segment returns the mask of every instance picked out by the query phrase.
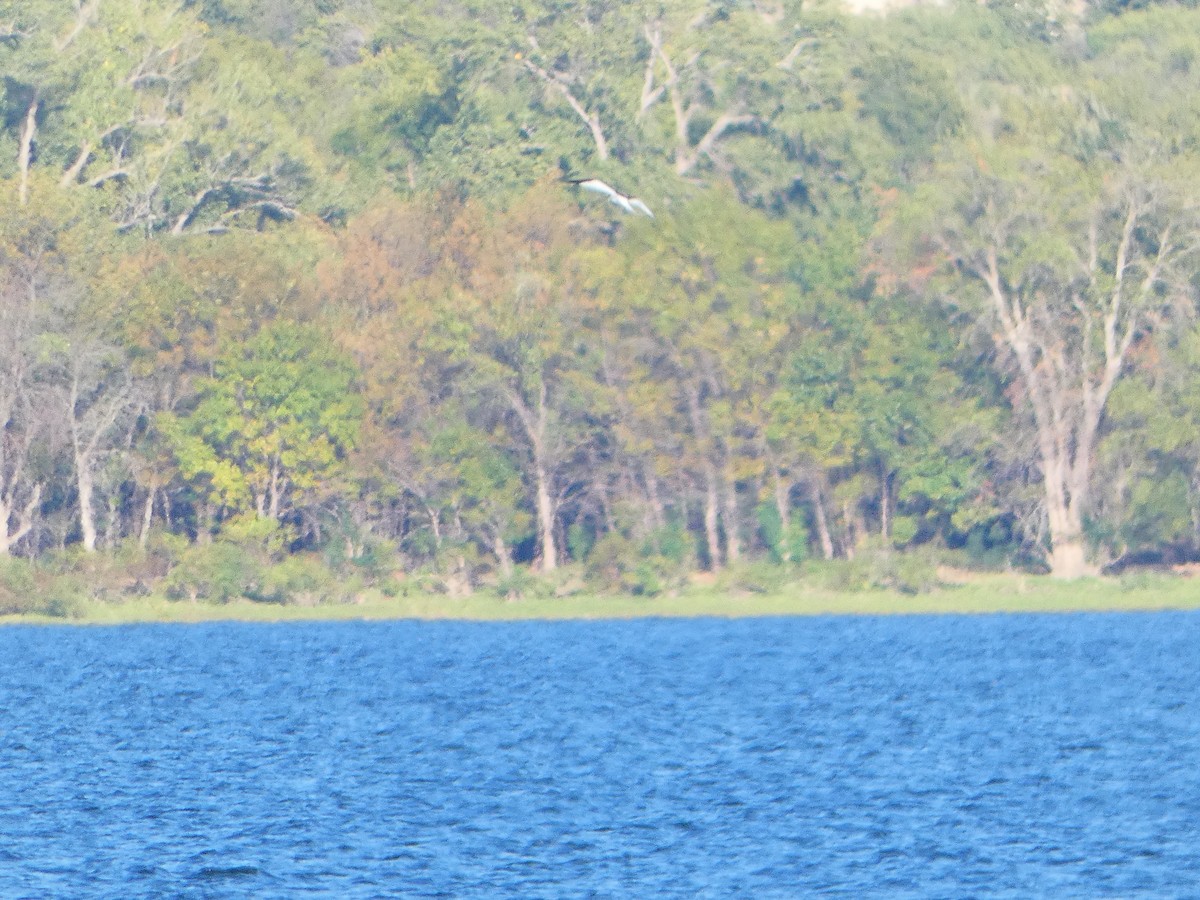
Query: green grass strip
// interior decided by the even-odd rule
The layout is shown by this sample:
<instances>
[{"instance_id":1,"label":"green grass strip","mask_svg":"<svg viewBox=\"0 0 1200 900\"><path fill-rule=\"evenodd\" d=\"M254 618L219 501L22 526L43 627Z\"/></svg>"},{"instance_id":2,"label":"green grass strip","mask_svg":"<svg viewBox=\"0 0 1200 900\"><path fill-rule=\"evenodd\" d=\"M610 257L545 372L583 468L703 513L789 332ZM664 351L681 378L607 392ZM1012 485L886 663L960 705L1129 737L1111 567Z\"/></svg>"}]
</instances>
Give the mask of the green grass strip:
<instances>
[{"instance_id":1,"label":"green grass strip","mask_svg":"<svg viewBox=\"0 0 1200 900\"><path fill-rule=\"evenodd\" d=\"M27 614L0 616L0 623L58 623L108 625L151 622L383 620L387 619L522 620L618 619L649 617L724 617L850 615L1037 613L1187 609L1200 608L1200 579L1149 576L1126 580L1102 578L1062 582L1044 576L1014 575L980 575L965 583L914 595L885 590L838 591L795 584L768 592L692 588L673 596L646 597L579 594L562 597L504 600L484 591L460 600L442 595L416 594L392 598L369 594L362 602L336 605L296 606L239 600L221 604L143 597L114 602L82 601L73 607L69 618Z\"/></svg>"}]
</instances>

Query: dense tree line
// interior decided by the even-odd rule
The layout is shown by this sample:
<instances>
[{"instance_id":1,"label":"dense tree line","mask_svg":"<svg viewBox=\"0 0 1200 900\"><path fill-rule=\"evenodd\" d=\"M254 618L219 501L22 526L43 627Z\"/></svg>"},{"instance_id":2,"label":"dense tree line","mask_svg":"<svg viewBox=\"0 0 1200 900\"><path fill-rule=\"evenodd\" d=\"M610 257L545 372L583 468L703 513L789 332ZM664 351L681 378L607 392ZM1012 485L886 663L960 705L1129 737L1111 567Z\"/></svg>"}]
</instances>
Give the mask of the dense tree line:
<instances>
[{"instance_id":1,"label":"dense tree line","mask_svg":"<svg viewBox=\"0 0 1200 900\"><path fill-rule=\"evenodd\" d=\"M1200 266L1200 13L1183 5L1079 9L1000 1L851 17L828 5L742 0L600 3L338 0L23 0L0 4L0 554L41 559L152 548L174 566L226 552L422 573L454 591L572 562L602 583L647 591L691 569L850 557L869 547L959 549L977 561L1040 566L1069 577L1138 559L1183 560L1200 554L1200 332L1194 322ZM656 217L631 217L562 180L586 173L641 195Z\"/></svg>"}]
</instances>

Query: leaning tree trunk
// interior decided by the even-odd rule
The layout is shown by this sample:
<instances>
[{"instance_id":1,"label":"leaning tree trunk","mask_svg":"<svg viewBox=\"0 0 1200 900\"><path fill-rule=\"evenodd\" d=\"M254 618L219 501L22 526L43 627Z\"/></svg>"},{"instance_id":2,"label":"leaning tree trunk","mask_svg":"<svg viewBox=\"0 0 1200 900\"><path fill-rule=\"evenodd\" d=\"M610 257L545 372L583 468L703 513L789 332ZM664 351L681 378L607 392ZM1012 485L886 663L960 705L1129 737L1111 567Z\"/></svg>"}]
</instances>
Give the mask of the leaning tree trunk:
<instances>
[{"instance_id":1,"label":"leaning tree trunk","mask_svg":"<svg viewBox=\"0 0 1200 900\"><path fill-rule=\"evenodd\" d=\"M157 489L153 480L147 488L147 493L143 507L141 526L139 532L138 542L140 548L145 549L148 543L153 518L155 493Z\"/></svg>"},{"instance_id":2,"label":"leaning tree trunk","mask_svg":"<svg viewBox=\"0 0 1200 900\"><path fill-rule=\"evenodd\" d=\"M28 534L32 530L34 518L41 496L42 484L36 484L33 488L29 501L19 511L7 496L0 495L0 556L10 555L12 547ZM11 523L15 513L16 525Z\"/></svg>"},{"instance_id":3,"label":"leaning tree trunk","mask_svg":"<svg viewBox=\"0 0 1200 900\"><path fill-rule=\"evenodd\" d=\"M819 485L814 478L809 483L811 501L813 505L814 521L817 528L819 542L822 549L823 559L832 560L835 554L834 546L826 515L824 502Z\"/></svg>"}]
</instances>

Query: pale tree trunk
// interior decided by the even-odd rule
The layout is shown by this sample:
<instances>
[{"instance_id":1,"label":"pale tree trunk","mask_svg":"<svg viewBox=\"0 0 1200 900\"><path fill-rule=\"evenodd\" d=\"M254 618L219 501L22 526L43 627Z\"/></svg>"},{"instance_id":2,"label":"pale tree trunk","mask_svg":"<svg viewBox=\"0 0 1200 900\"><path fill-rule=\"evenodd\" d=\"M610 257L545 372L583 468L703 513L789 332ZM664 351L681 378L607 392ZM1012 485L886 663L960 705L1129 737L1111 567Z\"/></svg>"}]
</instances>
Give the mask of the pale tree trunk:
<instances>
[{"instance_id":1,"label":"pale tree trunk","mask_svg":"<svg viewBox=\"0 0 1200 900\"><path fill-rule=\"evenodd\" d=\"M58 316L53 314L54 306L43 295L43 286L51 297L53 293L44 275L55 266L51 234L45 234L35 240L11 242L5 249L10 254L0 265L0 555L8 554L33 528L42 493L42 485L30 477L30 457L35 446L49 447L60 412L47 403L39 374L43 349L37 336L59 328Z\"/></svg>"},{"instance_id":2,"label":"pale tree trunk","mask_svg":"<svg viewBox=\"0 0 1200 900\"><path fill-rule=\"evenodd\" d=\"M1089 232L1087 269L1094 297L1071 295L1072 308L1079 317L1083 337L1072 347L1071 336L1045 330L1054 326L1032 319L1030 308L1020 294L1006 287L995 246L988 247L975 273L986 284L993 314L1000 327L997 339L1012 353L1031 408L1042 478L1050 545L1048 559L1053 576L1072 579L1098 572L1089 560L1082 526L1089 499L1091 465L1105 405L1123 369L1146 308L1166 262L1174 250L1170 224L1160 230L1154 254L1140 261L1143 276L1138 287L1130 289L1127 282L1134 269L1135 235L1150 201L1131 192L1125 199L1124 220L1113 263L1110 290L1102 294L1097 286L1102 279L1097 223ZM1101 356L1094 360L1090 336L1102 329Z\"/></svg>"},{"instance_id":3,"label":"pale tree trunk","mask_svg":"<svg viewBox=\"0 0 1200 900\"><path fill-rule=\"evenodd\" d=\"M14 545L30 532L41 497L42 485L34 482L25 493L28 456L37 438L35 427L28 413L37 403L19 404L27 407L23 415L14 415L14 407L18 406L18 392L24 389L21 365L16 365L9 368L0 379L0 387L4 392L0 399L0 493L0 555L8 555ZM5 318L0 310L0 323ZM20 500L24 493L25 501Z\"/></svg>"},{"instance_id":4,"label":"pale tree trunk","mask_svg":"<svg viewBox=\"0 0 1200 900\"><path fill-rule=\"evenodd\" d=\"M86 345L72 351L73 355L68 363L68 376L63 405L67 418L76 475L79 517L83 545L86 552L95 552L97 533L94 504L96 466L103 449L103 443L121 416L131 407L133 390L127 380L106 390L102 396L88 400L81 393L87 391L84 381L86 366L97 364ZM122 376L111 373L107 377L115 379Z\"/></svg>"},{"instance_id":5,"label":"pale tree trunk","mask_svg":"<svg viewBox=\"0 0 1200 900\"><path fill-rule=\"evenodd\" d=\"M431 526L435 541L435 547L438 552L441 549L443 542L441 531L440 512L431 506L426 505L426 510Z\"/></svg>"},{"instance_id":6,"label":"pale tree trunk","mask_svg":"<svg viewBox=\"0 0 1200 900\"><path fill-rule=\"evenodd\" d=\"M18 510L10 497L0 495L0 556L6 556L10 554L13 547L31 531L35 515L41 496L42 484L35 484L29 499L25 505ZM16 517L16 524L12 524L14 513Z\"/></svg>"},{"instance_id":7,"label":"pale tree trunk","mask_svg":"<svg viewBox=\"0 0 1200 900\"><path fill-rule=\"evenodd\" d=\"M555 516L552 477L547 439L549 411L547 405L547 392L545 382L540 380L536 406L532 408L517 390L506 390L505 395L525 430L530 443L535 485L535 503L539 539L540 563L542 571L551 571L557 568L557 549L554 526Z\"/></svg>"},{"instance_id":8,"label":"pale tree trunk","mask_svg":"<svg viewBox=\"0 0 1200 900\"><path fill-rule=\"evenodd\" d=\"M866 527L859 512L854 508L849 500L843 500L841 510L843 519L845 535L843 542L843 549L846 559L854 559L857 550L862 543L867 533Z\"/></svg>"},{"instance_id":9,"label":"pale tree trunk","mask_svg":"<svg viewBox=\"0 0 1200 900\"><path fill-rule=\"evenodd\" d=\"M551 571L557 568L557 551L554 530L554 509L548 473L545 466L540 460L541 452L537 451L538 461L535 465L536 489L536 505L541 547L541 567L543 571Z\"/></svg>"},{"instance_id":10,"label":"pale tree trunk","mask_svg":"<svg viewBox=\"0 0 1200 900\"><path fill-rule=\"evenodd\" d=\"M1088 560L1085 540L1081 530L1075 531L1076 523L1068 522L1060 526L1061 530L1057 540L1052 544L1049 560L1051 574L1058 578L1071 579L1097 574L1097 567Z\"/></svg>"},{"instance_id":11,"label":"pale tree trunk","mask_svg":"<svg viewBox=\"0 0 1200 900\"><path fill-rule=\"evenodd\" d=\"M891 475L881 463L880 470L880 501L881 521L880 536L885 541L889 538L891 523L890 494L890 485Z\"/></svg>"},{"instance_id":12,"label":"pale tree trunk","mask_svg":"<svg viewBox=\"0 0 1200 900\"><path fill-rule=\"evenodd\" d=\"M514 569L512 559L511 553L504 538L502 529L497 525L493 530L493 552L497 559L500 569L501 575L506 578L512 575Z\"/></svg>"},{"instance_id":13,"label":"pale tree trunk","mask_svg":"<svg viewBox=\"0 0 1200 900\"><path fill-rule=\"evenodd\" d=\"M736 483L728 473L723 480L724 484L724 506L722 516L726 541L726 560L731 565L736 565L741 559L741 545L738 508L736 492Z\"/></svg>"},{"instance_id":14,"label":"pale tree trunk","mask_svg":"<svg viewBox=\"0 0 1200 900\"><path fill-rule=\"evenodd\" d=\"M719 497L716 476L710 464L705 463L704 467L705 489L704 522L710 571L717 571L721 569L721 561L719 523Z\"/></svg>"},{"instance_id":15,"label":"pale tree trunk","mask_svg":"<svg viewBox=\"0 0 1200 900\"><path fill-rule=\"evenodd\" d=\"M277 460L272 463L270 474L269 497L269 515L274 520L278 520L281 514L282 502L282 497L285 487L280 464Z\"/></svg>"},{"instance_id":16,"label":"pale tree trunk","mask_svg":"<svg viewBox=\"0 0 1200 900\"><path fill-rule=\"evenodd\" d=\"M1053 367L1038 359L1028 312L1015 297L1010 297L1004 287L995 250L988 250L984 274L1003 340L1015 357L1033 414L1049 534L1049 562L1053 576L1075 579L1088 574L1081 511L1087 484L1076 483L1077 492L1072 495L1068 489L1073 467L1091 453L1093 435L1085 432L1077 435L1069 418L1067 386L1058 381Z\"/></svg>"},{"instance_id":17,"label":"pale tree trunk","mask_svg":"<svg viewBox=\"0 0 1200 900\"><path fill-rule=\"evenodd\" d=\"M94 492L94 480L92 467L100 432L96 431L90 436L83 434L79 417L79 398L80 378L79 369L72 367L67 406L76 476L77 499L83 547L87 553L95 552L97 534L93 502ZM72 363L79 363L76 358Z\"/></svg>"},{"instance_id":18,"label":"pale tree trunk","mask_svg":"<svg viewBox=\"0 0 1200 900\"><path fill-rule=\"evenodd\" d=\"M147 494L143 508L143 512L138 541L140 548L145 549L148 543L151 527L154 509L154 499L156 491L156 486L152 482L147 489Z\"/></svg>"},{"instance_id":19,"label":"pale tree trunk","mask_svg":"<svg viewBox=\"0 0 1200 900\"><path fill-rule=\"evenodd\" d=\"M831 561L834 557L834 546L827 519L824 502L820 488L816 481L812 479L810 483L810 496L814 512L814 521L817 528L819 541L824 559Z\"/></svg>"},{"instance_id":20,"label":"pale tree trunk","mask_svg":"<svg viewBox=\"0 0 1200 900\"><path fill-rule=\"evenodd\" d=\"M695 383L689 382L683 386L692 430L700 458L701 473L704 481L704 522L710 571L717 571L723 566L720 546L720 496L717 472L712 460L714 452L701 408L699 387Z\"/></svg>"},{"instance_id":21,"label":"pale tree trunk","mask_svg":"<svg viewBox=\"0 0 1200 900\"><path fill-rule=\"evenodd\" d=\"M95 552L97 544L97 531L95 522L94 497L94 481L90 468L90 462L76 453L75 461L77 472L76 482L77 486L82 542L85 551L89 553Z\"/></svg>"},{"instance_id":22,"label":"pale tree trunk","mask_svg":"<svg viewBox=\"0 0 1200 900\"><path fill-rule=\"evenodd\" d=\"M32 151L37 127L36 118L40 105L38 100L34 99L29 106L20 132L18 154L19 184L19 202L21 206L27 205L28 197L29 174L32 161Z\"/></svg>"}]
</instances>

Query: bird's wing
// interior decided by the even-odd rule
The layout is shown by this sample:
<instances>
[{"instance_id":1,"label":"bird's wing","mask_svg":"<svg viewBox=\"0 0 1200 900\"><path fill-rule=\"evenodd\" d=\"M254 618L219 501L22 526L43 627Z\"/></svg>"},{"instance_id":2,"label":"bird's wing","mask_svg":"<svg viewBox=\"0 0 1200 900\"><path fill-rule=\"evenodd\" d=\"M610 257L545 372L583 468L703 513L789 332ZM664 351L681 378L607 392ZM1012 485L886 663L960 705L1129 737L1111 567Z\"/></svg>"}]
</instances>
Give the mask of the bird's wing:
<instances>
[{"instance_id":1,"label":"bird's wing","mask_svg":"<svg viewBox=\"0 0 1200 900\"><path fill-rule=\"evenodd\" d=\"M588 179L573 182L583 189L603 195L612 199L620 194L613 188L599 179Z\"/></svg>"},{"instance_id":2,"label":"bird's wing","mask_svg":"<svg viewBox=\"0 0 1200 900\"><path fill-rule=\"evenodd\" d=\"M642 213L650 218L654 218L654 214L644 202L637 198L629 198L629 204L632 208L632 209Z\"/></svg>"},{"instance_id":3,"label":"bird's wing","mask_svg":"<svg viewBox=\"0 0 1200 900\"><path fill-rule=\"evenodd\" d=\"M618 206L624 211L628 213L633 213L634 209L629 200L631 199L622 194L615 192L610 198L611 202Z\"/></svg>"}]
</instances>

